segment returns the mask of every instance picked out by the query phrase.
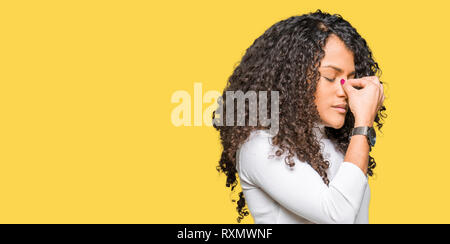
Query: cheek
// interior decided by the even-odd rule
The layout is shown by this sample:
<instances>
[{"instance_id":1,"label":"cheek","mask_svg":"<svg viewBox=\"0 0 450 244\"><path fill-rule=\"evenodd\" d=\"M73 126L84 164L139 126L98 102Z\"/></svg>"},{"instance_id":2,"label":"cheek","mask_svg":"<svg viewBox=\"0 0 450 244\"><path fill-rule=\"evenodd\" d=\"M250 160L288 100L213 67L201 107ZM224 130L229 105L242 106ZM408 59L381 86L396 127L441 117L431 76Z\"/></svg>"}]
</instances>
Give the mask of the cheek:
<instances>
[{"instance_id":1,"label":"cheek","mask_svg":"<svg viewBox=\"0 0 450 244\"><path fill-rule=\"evenodd\" d=\"M315 103L317 111L319 115L322 120L329 116L329 112L327 106L328 108L325 98L326 97L320 96L319 93L316 97Z\"/></svg>"},{"instance_id":2,"label":"cheek","mask_svg":"<svg viewBox=\"0 0 450 244\"><path fill-rule=\"evenodd\" d=\"M327 89L325 85L323 82L319 82L316 89L315 96L315 103L319 112L327 107L327 101L328 97L329 97L327 93Z\"/></svg>"}]
</instances>

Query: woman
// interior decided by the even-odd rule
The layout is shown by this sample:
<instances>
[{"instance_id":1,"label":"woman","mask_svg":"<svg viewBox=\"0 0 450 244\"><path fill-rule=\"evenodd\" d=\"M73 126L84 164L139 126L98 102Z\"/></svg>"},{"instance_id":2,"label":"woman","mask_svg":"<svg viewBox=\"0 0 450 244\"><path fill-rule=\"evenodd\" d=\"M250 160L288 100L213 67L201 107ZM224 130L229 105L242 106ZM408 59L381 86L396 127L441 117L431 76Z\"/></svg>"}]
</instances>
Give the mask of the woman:
<instances>
[{"instance_id":1,"label":"woman","mask_svg":"<svg viewBox=\"0 0 450 244\"><path fill-rule=\"evenodd\" d=\"M373 123L377 124L379 130L382 126L382 118L386 118L382 83L376 75L380 75L381 71L365 41L350 24L339 15L330 15L319 10L313 13L288 18L273 25L249 47L231 76L221 98L226 105L226 91L279 91L279 130L276 135L270 134L265 126L214 126L220 133L223 150L217 169L227 175L227 186L233 191L238 182L238 175L242 189L237 204L238 222L249 213L245 207L247 203L255 223L368 223L368 210L370 198L370 191L367 181L367 175L372 176L376 161L369 154L375 136L367 131L373 131ZM364 133L358 133L360 128L365 129ZM246 119L249 114L246 107Z\"/></svg>"}]
</instances>

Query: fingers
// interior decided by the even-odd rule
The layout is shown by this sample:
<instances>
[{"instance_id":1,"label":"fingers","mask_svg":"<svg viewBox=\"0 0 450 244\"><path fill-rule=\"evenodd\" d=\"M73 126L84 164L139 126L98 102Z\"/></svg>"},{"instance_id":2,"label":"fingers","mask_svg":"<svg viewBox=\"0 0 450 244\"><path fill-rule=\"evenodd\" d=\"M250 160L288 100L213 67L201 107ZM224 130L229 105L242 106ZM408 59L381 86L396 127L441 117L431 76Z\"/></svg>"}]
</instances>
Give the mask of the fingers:
<instances>
[{"instance_id":1,"label":"fingers","mask_svg":"<svg viewBox=\"0 0 450 244\"><path fill-rule=\"evenodd\" d=\"M384 89L383 84L378 80L380 79L376 76L367 76L369 77L364 77L356 79L352 79L346 80L343 86L344 90L347 95L351 95L354 92L359 90L354 87L364 88L368 86L372 86L372 85L377 88L377 96L378 94L377 101L377 112L380 110L383 105L384 100L385 98L384 93Z\"/></svg>"},{"instance_id":2,"label":"fingers","mask_svg":"<svg viewBox=\"0 0 450 244\"><path fill-rule=\"evenodd\" d=\"M369 80L362 78L358 79L350 79L346 80L344 85L349 85L353 87L359 87L363 88L367 86L369 84Z\"/></svg>"},{"instance_id":3,"label":"fingers","mask_svg":"<svg viewBox=\"0 0 450 244\"><path fill-rule=\"evenodd\" d=\"M355 88L362 88L366 87L369 83L369 81L361 79L349 79L344 82L343 86L344 92L348 95L346 96L350 96L356 91L358 91L359 90Z\"/></svg>"},{"instance_id":4,"label":"fingers","mask_svg":"<svg viewBox=\"0 0 450 244\"><path fill-rule=\"evenodd\" d=\"M383 90L383 86L381 84L382 88L381 87L382 91L382 96L381 100L379 104L379 109L376 111L379 111L383 105L385 98Z\"/></svg>"},{"instance_id":5,"label":"fingers","mask_svg":"<svg viewBox=\"0 0 450 244\"><path fill-rule=\"evenodd\" d=\"M343 87L344 91L345 92L347 96L349 96L357 89L353 88L353 87L350 81L351 80L346 80L348 81L344 81Z\"/></svg>"},{"instance_id":6,"label":"fingers","mask_svg":"<svg viewBox=\"0 0 450 244\"><path fill-rule=\"evenodd\" d=\"M377 112L380 110L383 105L384 99L385 99L384 92L384 88L382 83L380 82L378 77L376 76L371 76L369 77L365 77L361 78L364 79L378 87L379 87L379 96L378 103Z\"/></svg>"},{"instance_id":7,"label":"fingers","mask_svg":"<svg viewBox=\"0 0 450 244\"><path fill-rule=\"evenodd\" d=\"M381 85L381 90L382 96L380 104L380 110L383 105L385 97L384 93L384 89L383 84L379 84Z\"/></svg>"},{"instance_id":8,"label":"fingers","mask_svg":"<svg viewBox=\"0 0 450 244\"><path fill-rule=\"evenodd\" d=\"M379 102L378 100L379 105L377 111L378 112L381 108L383 106L384 98L384 88L382 83L380 82L378 77L374 76L375 77L371 80L377 85L378 85L379 89Z\"/></svg>"},{"instance_id":9,"label":"fingers","mask_svg":"<svg viewBox=\"0 0 450 244\"><path fill-rule=\"evenodd\" d=\"M366 81L377 86L378 87L380 87L381 84L378 78L379 77L373 76L368 76L370 77L365 77L359 78Z\"/></svg>"}]
</instances>

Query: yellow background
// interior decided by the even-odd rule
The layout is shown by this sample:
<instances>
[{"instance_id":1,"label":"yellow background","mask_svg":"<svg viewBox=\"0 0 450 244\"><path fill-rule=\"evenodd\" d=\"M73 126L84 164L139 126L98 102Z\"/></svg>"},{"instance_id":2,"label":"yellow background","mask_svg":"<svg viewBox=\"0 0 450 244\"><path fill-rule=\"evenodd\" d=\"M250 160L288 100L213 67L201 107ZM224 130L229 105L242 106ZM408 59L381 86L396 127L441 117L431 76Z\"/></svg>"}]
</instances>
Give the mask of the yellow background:
<instances>
[{"instance_id":1,"label":"yellow background","mask_svg":"<svg viewBox=\"0 0 450 244\"><path fill-rule=\"evenodd\" d=\"M450 223L450 211L448 141L450 134L448 127L449 95L449 1L376 1L289 1L122 1L1 1L0 10L0 223L234 223L237 216L224 175L219 175L215 168L220 155L218 133L211 127L175 127L170 120L171 110L177 106L169 101L176 90L185 90L193 96L194 82L202 83L203 94L209 90L222 90L235 65L253 41L272 25L280 20L320 9L332 13L339 13L352 24L367 41L383 71L382 80L390 85L386 86L388 115L383 136L379 134L374 155L377 162L376 177L369 180L372 191L370 210L370 223ZM248 216L243 223L253 223Z\"/></svg>"}]
</instances>

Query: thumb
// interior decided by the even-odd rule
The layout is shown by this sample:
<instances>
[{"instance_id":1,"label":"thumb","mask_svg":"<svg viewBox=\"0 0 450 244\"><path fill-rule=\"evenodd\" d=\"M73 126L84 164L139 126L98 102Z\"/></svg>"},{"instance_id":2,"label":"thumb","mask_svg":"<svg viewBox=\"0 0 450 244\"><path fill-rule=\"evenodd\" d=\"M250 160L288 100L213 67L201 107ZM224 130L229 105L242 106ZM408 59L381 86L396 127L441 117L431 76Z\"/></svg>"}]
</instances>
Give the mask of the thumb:
<instances>
[{"instance_id":1,"label":"thumb","mask_svg":"<svg viewBox=\"0 0 450 244\"><path fill-rule=\"evenodd\" d=\"M342 78L340 82L343 87L344 90L347 95L352 94L356 89L352 86L348 80L343 79Z\"/></svg>"}]
</instances>

